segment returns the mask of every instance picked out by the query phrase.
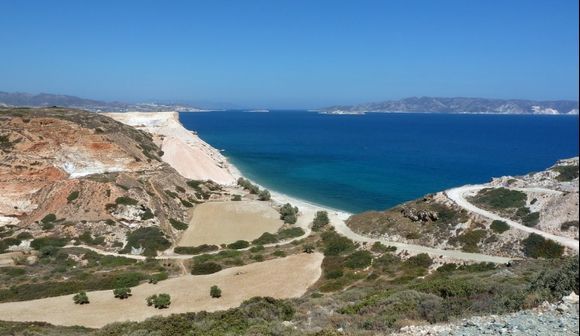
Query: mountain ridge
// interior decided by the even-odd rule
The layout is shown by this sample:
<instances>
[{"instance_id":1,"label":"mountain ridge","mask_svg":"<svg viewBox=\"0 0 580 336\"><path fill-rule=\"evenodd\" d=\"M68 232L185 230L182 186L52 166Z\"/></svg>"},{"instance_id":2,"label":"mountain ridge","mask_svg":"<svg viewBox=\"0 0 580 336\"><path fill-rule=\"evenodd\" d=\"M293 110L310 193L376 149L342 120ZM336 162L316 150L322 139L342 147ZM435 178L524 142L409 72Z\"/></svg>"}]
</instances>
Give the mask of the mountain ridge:
<instances>
[{"instance_id":1,"label":"mountain ridge","mask_svg":"<svg viewBox=\"0 0 580 336\"><path fill-rule=\"evenodd\" d=\"M376 112L398 112L431 113L482 113L505 114L578 114L578 101L566 100L541 101L521 99L497 99L465 97L411 97L398 100L391 100L353 105L337 105L320 109L320 112L334 114Z\"/></svg>"}]
</instances>

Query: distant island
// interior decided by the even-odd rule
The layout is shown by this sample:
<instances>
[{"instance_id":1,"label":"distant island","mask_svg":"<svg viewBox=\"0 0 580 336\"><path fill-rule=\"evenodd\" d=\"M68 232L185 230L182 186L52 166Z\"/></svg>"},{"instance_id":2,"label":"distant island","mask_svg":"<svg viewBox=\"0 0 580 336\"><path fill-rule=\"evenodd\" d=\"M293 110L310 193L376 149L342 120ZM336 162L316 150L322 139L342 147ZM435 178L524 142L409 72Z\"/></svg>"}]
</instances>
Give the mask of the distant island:
<instances>
[{"instance_id":1,"label":"distant island","mask_svg":"<svg viewBox=\"0 0 580 336\"><path fill-rule=\"evenodd\" d=\"M412 97L399 100L393 100L355 105L337 105L319 109L319 113L328 114L361 114L369 112L402 112L425 113L477 113L500 114L526 114L577 115L579 111L578 101L565 100L545 101L539 101L515 99L495 99L479 98L457 97L448 98L442 97Z\"/></svg>"},{"instance_id":2,"label":"distant island","mask_svg":"<svg viewBox=\"0 0 580 336\"><path fill-rule=\"evenodd\" d=\"M5 92L0 91L0 107L48 107L53 106L82 109L94 112L100 112L104 111L111 112L122 112L133 111L144 112L177 111L182 112L191 111L202 111L202 109L186 104L158 103L139 103L109 102L83 98L74 96L45 93L35 94L17 92L13 93Z\"/></svg>"}]
</instances>

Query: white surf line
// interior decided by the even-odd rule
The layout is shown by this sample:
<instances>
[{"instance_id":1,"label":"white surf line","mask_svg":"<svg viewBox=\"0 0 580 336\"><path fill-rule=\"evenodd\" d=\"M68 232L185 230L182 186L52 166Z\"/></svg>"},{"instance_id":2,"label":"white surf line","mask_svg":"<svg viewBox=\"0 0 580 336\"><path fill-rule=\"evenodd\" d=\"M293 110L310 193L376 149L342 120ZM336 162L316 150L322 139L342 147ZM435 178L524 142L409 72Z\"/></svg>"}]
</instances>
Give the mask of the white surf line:
<instances>
[{"instance_id":1,"label":"white surf line","mask_svg":"<svg viewBox=\"0 0 580 336\"><path fill-rule=\"evenodd\" d=\"M512 227L527 232L537 234L557 242L576 251L579 251L579 242L570 238L558 236L536 229L524 225L509 219L505 218L486 210L477 207L464 198L464 193L476 191L486 188L490 188L489 186L481 185L469 185L451 189L444 191L448 198L455 202L456 204L465 209L491 219L503 221ZM551 193L561 193L558 191L541 188L513 188L522 191L542 192Z\"/></svg>"}]
</instances>

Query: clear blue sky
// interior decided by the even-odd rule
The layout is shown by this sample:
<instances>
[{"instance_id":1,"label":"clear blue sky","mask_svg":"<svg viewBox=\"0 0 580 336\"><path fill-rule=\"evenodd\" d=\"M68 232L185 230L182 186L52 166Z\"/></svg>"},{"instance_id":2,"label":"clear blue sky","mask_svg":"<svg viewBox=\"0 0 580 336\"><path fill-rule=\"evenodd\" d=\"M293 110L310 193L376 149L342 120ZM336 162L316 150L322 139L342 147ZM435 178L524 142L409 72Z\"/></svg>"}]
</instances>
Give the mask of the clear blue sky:
<instances>
[{"instance_id":1,"label":"clear blue sky","mask_svg":"<svg viewBox=\"0 0 580 336\"><path fill-rule=\"evenodd\" d=\"M474 0L324 1L320 0L166 1L16 1L0 0L0 91L46 92L69 94L98 99L132 101L155 100L174 100L226 102L241 106L266 107L313 107L401 98L409 96L464 96L543 99L578 99L578 0Z\"/></svg>"}]
</instances>

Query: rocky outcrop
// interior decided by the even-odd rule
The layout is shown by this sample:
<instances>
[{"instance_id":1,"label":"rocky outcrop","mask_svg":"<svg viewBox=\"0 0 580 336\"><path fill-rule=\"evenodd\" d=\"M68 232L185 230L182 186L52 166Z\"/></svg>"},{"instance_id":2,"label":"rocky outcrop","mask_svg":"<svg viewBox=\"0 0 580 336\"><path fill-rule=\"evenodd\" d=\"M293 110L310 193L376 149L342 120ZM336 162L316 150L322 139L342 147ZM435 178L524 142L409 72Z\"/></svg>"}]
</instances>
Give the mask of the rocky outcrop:
<instances>
[{"instance_id":1,"label":"rocky outcrop","mask_svg":"<svg viewBox=\"0 0 580 336\"><path fill-rule=\"evenodd\" d=\"M401 209L401 213L405 217L415 222L419 221L426 222L430 220L433 221L437 221L439 217L438 213L436 211L432 211L418 210L414 208L410 208L404 207L405 208Z\"/></svg>"}]
</instances>

